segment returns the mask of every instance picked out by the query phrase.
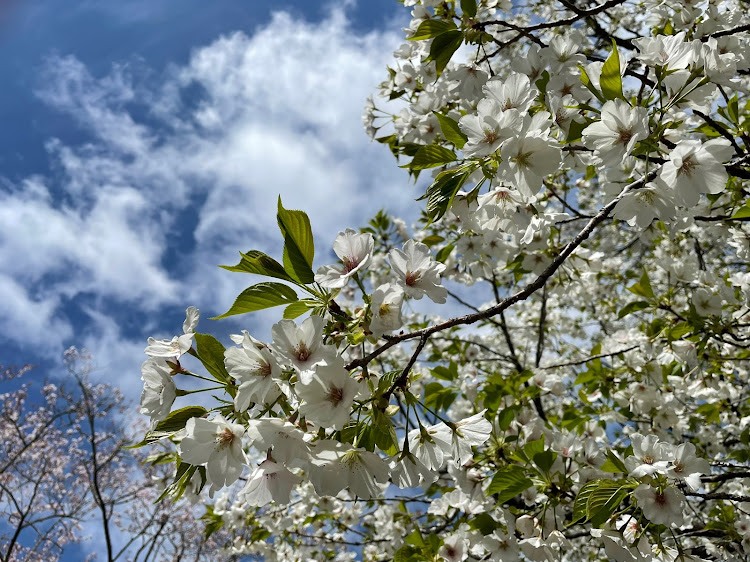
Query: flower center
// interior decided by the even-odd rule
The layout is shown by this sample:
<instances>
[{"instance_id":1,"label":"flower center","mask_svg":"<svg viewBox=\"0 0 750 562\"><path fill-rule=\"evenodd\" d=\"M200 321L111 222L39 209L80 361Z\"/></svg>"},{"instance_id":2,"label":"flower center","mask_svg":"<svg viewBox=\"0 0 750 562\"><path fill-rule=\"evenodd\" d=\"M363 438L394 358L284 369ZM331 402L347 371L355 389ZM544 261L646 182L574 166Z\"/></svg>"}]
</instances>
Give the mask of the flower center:
<instances>
[{"instance_id":1,"label":"flower center","mask_svg":"<svg viewBox=\"0 0 750 562\"><path fill-rule=\"evenodd\" d=\"M499 137L496 131L488 129L484 130L485 137L483 141L485 143L489 145L493 145L498 139Z\"/></svg>"},{"instance_id":2,"label":"flower center","mask_svg":"<svg viewBox=\"0 0 750 562\"><path fill-rule=\"evenodd\" d=\"M342 259L344 269L344 273L348 273L355 269L355 268L359 266L359 260L353 257L346 257Z\"/></svg>"},{"instance_id":3,"label":"flower center","mask_svg":"<svg viewBox=\"0 0 750 562\"><path fill-rule=\"evenodd\" d=\"M258 366L254 373L256 376L263 377L267 377L271 374L272 370L270 364L263 363L258 365Z\"/></svg>"},{"instance_id":4,"label":"flower center","mask_svg":"<svg viewBox=\"0 0 750 562\"><path fill-rule=\"evenodd\" d=\"M342 388L331 386L328 391L327 400L332 403L334 407L338 405L343 399L344 392Z\"/></svg>"},{"instance_id":5,"label":"flower center","mask_svg":"<svg viewBox=\"0 0 750 562\"><path fill-rule=\"evenodd\" d=\"M643 459L643 463L651 465L653 464L654 460L651 456L645 456Z\"/></svg>"},{"instance_id":6,"label":"flower center","mask_svg":"<svg viewBox=\"0 0 750 562\"><path fill-rule=\"evenodd\" d=\"M682 160L682 164L679 169L679 173L689 176L692 176L694 170L696 166L696 162L694 160L692 156Z\"/></svg>"},{"instance_id":7,"label":"flower center","mask_svg":"<svg viewBox=\"0 0 750 562\"><path fill-rule=\"evenodd\" d=\"M520 153L510 159L512 162L516 163L517 166L523 168L528 168L530 165L532 152L528 152L524 153Z\"/></svg>"},{"instance_id":8,"label":"flower center","mask_svg":"<svg viewBox=\"0 0 750 562\"><path fill-rule=\"evenodd\" d=\"M617 142L623 144L628 144L634 135L632 129L618 129L618 137Z\"/></svg>"},{"instance_id":9,"label":"flower center","mask_svg":"<svg viewBox=\"0 0 750 562\"><path fill-rule=\"evenodd\" d=\"M385 316L389 314L390 312L390 305L388 304L381 304L379 308L379 315L381 316Z\"/></svg>"},{"instance_id":10,"label":"flower center","mask_svg":"<svg viewBox=\"0 0 750 562\"><path fill-rule=\"evenodd\" d=\"M311 354L310 350L304 342L300 342L294 351L295 356L299 361L303 362L308 360Z\"/></svg>"},{"instance_id":11,"label":"flower center","mask_svg":"<svg viewBox=\"0 0 750 562\"><path fill-rule=\"evenodd\" d=\"M216 436L216 442L219 444L219 448L224 448L232 444L235 438L234 434L230 428L226 428Z\"/></svg>"},{"instance_id":12,"label":"flower center","mask_svg":"<svg viewBox=\"0 0 750 562\"><path fill-rule=\"evenodd\" d=\"M405 282L407 286L413 286L419 281L420 277L421 276L419 272L409 272L407 271L405 279Z\"/></svg>"},{"instance_id":13,"label":"flower center","mask_svg":"<svg viewBox=\"0 0 750 562\"><path fill-rule=\"evenodd\" d=\"M656 493L654 497L656 504L662 507L666 505L667 503L667 499L665 494L663 493Z\"/></svg>"}]
</instances>

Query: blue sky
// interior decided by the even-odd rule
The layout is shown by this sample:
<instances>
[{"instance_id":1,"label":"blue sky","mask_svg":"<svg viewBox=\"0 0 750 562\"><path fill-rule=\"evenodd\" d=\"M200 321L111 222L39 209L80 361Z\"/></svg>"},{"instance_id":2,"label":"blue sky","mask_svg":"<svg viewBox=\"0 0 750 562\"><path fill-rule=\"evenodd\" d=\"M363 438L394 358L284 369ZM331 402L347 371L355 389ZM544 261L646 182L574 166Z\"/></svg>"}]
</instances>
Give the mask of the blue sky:
<instances>
[{"instance_id":1,"label":"blue sky","mask_svg":"<svg viewBox=\"0 0 750 562\"><path fill-rule=\"evenodd\" d=\"M185 308L192 304L203 310L199 331L210 331L229 344L228 335L244 327L262 338L267 336L276 311L237 321L212 322L206 318L225 311L239 292L254 280L218 269L217 264L237 262L238 250L260 249L274 256L281 252L274 210L279 193L287 206L308 211L317 239L318 265L329 261L331 242L340 229L359 226L385 202L396 215L415 216L414 190L387 150L367 138L359 120L366 97L384 77L393 49L399 45L409 13L394 0L362 0L355 2L204 0L13 0L0 3L0 75L4 76L0 106L0 364L39 363L38 376L54 376L62 351L71 344L91 350L103 380L116 380L132 399L140 393L139 367L146 336L168 337L180 331Z\"/></svg>"}]
</instances>

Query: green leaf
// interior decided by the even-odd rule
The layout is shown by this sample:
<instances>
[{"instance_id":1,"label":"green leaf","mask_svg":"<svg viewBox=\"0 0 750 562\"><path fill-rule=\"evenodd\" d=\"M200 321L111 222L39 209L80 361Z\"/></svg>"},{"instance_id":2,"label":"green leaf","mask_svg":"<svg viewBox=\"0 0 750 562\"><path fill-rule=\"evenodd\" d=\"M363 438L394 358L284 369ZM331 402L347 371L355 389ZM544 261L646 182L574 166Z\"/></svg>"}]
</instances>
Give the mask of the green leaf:
<instances>
[{"instance_id":1,"label":"green leaf","mask_svg":"<svg viewBox=\"0 0 750 562\"><path fill-rule=\"evenodd\" d=\"M649 277L645 269L638 283L637 283L626 289L632 293L649 299L653 299L655 295L651 286Z\"/></svg>"},{"instance_id":2,"label":"green leaf","mask_svg":"<svg viewBox=\"0 0 750 562\"><path fill-rule=\"evenodd\" d=\"M421 170L446 165L456 160L456 155L452 150L436 145L425 145L420 148L414 156L411 162L400 167L407 168L413 170Z\"/></svg>"},{"instance_id":3,"label":"green leaf","mask_svg":"<svg viewBox=\"0 0 750 562\"><path fill-rule=\"evenodd\" d=\"M498 528L499 524L487 513L480 513L469 520L469 526L473 529L479 530L484 536L488 535Z\"/></svg>"},{"instance_id":4,"label":"green leaf","mask_svg":"<svg viewBox=\"0 0 750 562\"><path fill-rule=\"evenodd\" d=\"M143 440L136 444L122 448L126 449L135 449L171 436L178 431L184 428L189 419L195 417L201 417L208 412L205 408L198 406L190 406L173 411L163 420L158 423L153 430L147 432Z\"/></svg>"},{"instance_id":5,"label":"green leaf","mask_svg":"<svg viewBox=\"0 0 750 562\"><path fill-rule=\"evenodd\" d=\"M645 301L636 301L628 304L620 310L618 314L618 318L622 318L632 313L648 308L651 305Z\"/></svg>"},{"instance_id":6,"label":"green leaf","mask_svg":"<svg viewBox=\"0 0 750 562\"><path fill-rule=\"evenodd\" d=\"M603 95L606 100L612 100L617 98L625 100L623 93L622 86L622 78L620 72L620 61L616 43L613 38L613 51L604 64L602 68L600 79L600 85Z\"/></svg>"},{"instance_id":7,"label":"green leaf","mask_svg":"<svg viewBox=\"0 0 750 562\"><path fill-rule=\"evenodd\" d=\"M475 17L477 13L477 5L476 0L461 0L460 4L462 12L466 15L471 18Z\"/></svg>"},{"instance_id":8,"label":"green leaf","mask_svg":"<svg viewBox=\"0 0 750 562\"><path fill-rule=\"evenodd\" d=\"M449 209L456 194L467 180L471 174L471 169L462 169L459 171L452 170L441 173L427 190L425 194L421 199L427 198L426 210L431 222L440 219Z\"/></svg>"},{"instance_id":9,"label":"green leaf","mask_svg":"<svg viewBox=\"0 0 750 562\"><path fill-rule=\"evenodd\" d=\"M608 449L606 455L608 460L599 468L606 472L615 473L619 473L628 474L628 471L624 463L617 455L614 451Z\"/></svg>"},{"instance_id":10,"label":"green leaf","mask_svg":"<svg viewBox=\"0 0 750 562\"><path fill-rule=\"evenodd\" d=\"M194 337L196 345L196 350L198 358L210 374L219 381L226 384L231 381L224 363L224 359L225 347L215 338L208 334L204 334L196 333Z\"/></svg>"},{"instance_id":11,"label":"green leaf","mask_svg":"<svg viewBox=\"0 0 750 562\"><path fill-rule=\"evenodd\" d=\"M599 485L601 481L599 480L593 480L586 483L580 490L574 501L572 519L568 526L570 526L582 520L586 520L588 514L587 507L589 498L591 494Z\"/></svg>"},{"instance_id":12,"label":"green leaf","mask_svg":"<svg viewBox=\"0 0 750 562\"><path fill-rule=\"evenodd\" d=\"M199 418L207 414L207 410L200 406L189 406L171 412L165 419L161 421L155 426L154 431L169 432L176 432L181 430L185 427L188 420L192 418Z\"/></svg>"},{"instance_id":13,"label":"green leaf","mask_svg":"<svg viewBox=\"0 0 750 562\"><path fill-rule=\"evenodd\" d=\"M588 518L593 526L597 528L601 527L614 513L620 504L627 496L633 487L632 483L622 483L614 481L602 480L600 486L593 490L588 498L587 507Z\"/></svg>"},{"instance_id":14,"label":"green leaf","mask_svg":"<svg viewBox=\"0 0 750 562\"><path fill-rule=\"evenodd\" d=\"M242 272L267 276L289 281L293 279L287 274L282 265L272 258L261 252L256 250L252 250L244 254L240 252L241 257L241 262L234 266L229 266L221 265L220 267L229 271L238 272Z\"/></svg>"},{"instance_id":15,"label":"green leaf","mask_svg":"<svg viewBox=\"0 0 750 562\"><path fill-rule=\"evenodd\" d=\"M524 470L519 466L515 465L510 465L501 469L494 475L487 491L488 495L497 494L497 503L502 504L512 499L533 485L533 483L529 478L525 476Z\"/></svg>"},{"instance_id":16,"label":"green leaf","mask_svg":"<svg viewBox=\"0 0 750 562\"><path fill-rule=\"evenodd\" d=\"M533 454L533 461L539 468L545 474L549 472L557 457L557 453L551 450L545 450L544 452Z\"/></svg>"},{"instance_id":17,"label":"green leaf","mask_svg":"<svg viewBox=\"0 0 750 562\"><path fill-rule=\"evenodd\" d=\"M731 218L736 219L746 218L750 217L750 202L748 202L739 209L733 214Z\"/></svg>"},{"instance_id":18,"label":"green leaf","mask_svg":"<svg viewBox=\"0 0 750 562\"><path fill-rule=\"evenodd\" d=\"M572 120L569 126L569 130L566 139L566 143L572 143L577 141L581 139L583 130L591 123L587 121L580 122L575 120Z\"/></svg>"},{"instance_id":19,"label":"green leaf","mask_svg":"<svg viewBox=\"0 0 750 562\"><path fill-rule=\"evenodd\" d=\"M414 34L406 39L411 40L419 40L430 39L449 31L456 30L456 25L451 21L436 19L429 19L422 22Z\"/></svg>"},{"instance_id":20,"label":"green leaf","mask_svg":"<svg viewBox=\"0 0 750 562\"><path fill-rule=\"evenodd\" d=\"M434 61L436 65L436 71L438 76L442 73L455 52L461 45L463 41L463 33L458 30L449 30L435 37L432 42L430 48L430 53L424 62Z\"/></svg>"},{"instance_id":21,"label":"green leaf","mask_svg":"<svg viewBox=\"0 0 750 562\"><path fill-rule=\"evenodd\" d=\"M580 69L581 75L580 79L583 84L602 104L605 100L601 93L594 87L584 67L580 65L577 67Z\"/></svg>"},{"instance_id":22,"label":"green leaf","mask_svg":"<svg viewBox=\"0 0 750 562\"><path fill-rule=\"evenodd\" d=\"M264 282L250 287L246 289L239 295L230 309L225 313L211 319L220 319L234 315L252 312L285 304L289 304L298 301L296 293L293 289L284 284L272 282Z\"/></svg>"},{"instance_id":23,"label":"green leaf","mask_svg":"<svg viewBox=\"0 0 750 562\"><path fill-rule=\"evenodd\" d=\"M453 119L440 113L435 112L440 124L441 130L445 138L459 149L462 149L467 141L468 137L460 130L458 123Z\"/></svg>"},{"instance_id":24,"label":"green leaf","mask_svg":"<svg viewBox=\"0 0 750 562\"><path fill-rule=\"evenodd\" d=\"M298 301L288 305L284 310L283 315L283 319L294 319L306 313L310 309L307 304L303 301Z\"/></svg>"},{"instance_id":25,"label":"green leaf","mask_svg":"<svg viewBox=\"0 0 750 562\"><path fill-rule=\"evenodd\" d=\"M446 263L445 262L455 247L454 243L443 247L436 253L435 260L442 263Z\"/></svg>"},{"instance_id":26,"label":"green leaf","mask_svg":"<svg viewBox=\"0 0 750 562\"><path fill-rule=\"evenodd\" d=\"M314 257L314 243L309 218L304 212L296 210L287 210L283 208L281 198L279 196L277 215L277 221L284 240L283 262L285 271L294 279L305 284L314 282L314 274L312 270L312 265Z\"/></svg>"}]
</instances>

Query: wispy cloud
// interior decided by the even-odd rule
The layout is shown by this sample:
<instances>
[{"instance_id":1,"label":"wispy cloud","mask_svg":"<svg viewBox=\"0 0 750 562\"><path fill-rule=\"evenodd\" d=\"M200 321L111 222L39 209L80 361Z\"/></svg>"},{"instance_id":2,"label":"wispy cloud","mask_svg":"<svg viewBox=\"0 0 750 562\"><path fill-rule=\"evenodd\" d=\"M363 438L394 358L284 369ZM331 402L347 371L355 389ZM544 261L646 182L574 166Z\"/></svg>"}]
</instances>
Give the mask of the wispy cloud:
<instances>
[{"instance_id":1,"label":"wispy cloud","mask_svg":"<svg viewBox=\"0 0 750 562\"><path fill-rule=\"evenodd\" d=\"M327 19L314 24L281 12L252 34L232 33L194 51L188 63L157 75L142 62L123 61L104 76L93 76L84 64L72 57L56 57L48 61L39 98L69 117L87 135L85 143L52 138L46 147L57 171L53 177L32 177L21 183L0 185L0 311L6 321L0 324L0 336L31 348L47 326L55 329L44 336L46 354L56 356L65 345L85 342L94 355L114 360L136 373L142 357L129 355L149 330L164 332L182 325L176 307L195 303L207 316L224 311L250 279L218 270L217 264L235 262L238 250L257 248L278 256L281 244L275 221L276 198L279 193L288 207L305 209L311 216L322 262L326 261L337 230L361 224L383 203L396 213L405 212L414 195L404 188L407 180L386 149L370 142L361 128L360 117L366 98L385 75L385 67L400 38L399 28L362 34L353 32L341 10L333 8ZM112 353L119 342L128 354ZM85 295L87 308L74 304Z\"/></svg>"}]
</instances>

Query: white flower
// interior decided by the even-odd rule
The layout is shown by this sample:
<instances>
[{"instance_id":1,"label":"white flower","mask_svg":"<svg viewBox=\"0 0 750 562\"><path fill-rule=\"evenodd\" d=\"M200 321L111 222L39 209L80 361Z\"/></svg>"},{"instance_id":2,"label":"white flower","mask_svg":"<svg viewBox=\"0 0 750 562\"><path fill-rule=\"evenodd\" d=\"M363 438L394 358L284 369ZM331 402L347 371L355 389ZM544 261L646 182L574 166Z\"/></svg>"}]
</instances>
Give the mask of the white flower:
<instances>
[{"instance_id":1,"label":"white flower","mask_svg":"<svg viewBox=\"0 0 750 562\"><path fill-rule=\"evenodd\" d=\"M275 460L288 466L298 461L302 461L301 466L304 466L309 459L310 451L309 445L304 439L304 433L289 422L278 418L260 418L250 420L246 435L251 439L253 446L259 451L265 451L272 448L272 455Z\"/></svg>"},{"instance_id":2,"label":"white flower","mask_svg":"<svg viewBox=\"0 0 750 562\"><path fill-rule=\"evenodd\" d=\"M633 493L646 518L656 524L661 524L666 526L681 525L683 521L682 504L684 499L684 495L674 487L665 487L661 490L653 487L647 484L640 484Z\"/></svg>"},{"instance_id":3,"label":"white flower","mask_svg":"<svg viewBox=\"0 0 750 562\"><path fill-rule=\"evenodd\" d=\"M445 456L451 453L451 430L444 423L440 423L430 427L419 426L420 428L410 431L408 437L409 451L423 464L430 470L438 470L442 468Z\"/></svg>"},{"instance_id":4,"label":"white flower","mask_svg":"<svg viewBox=\"0 0 750 562\"><path fill-rule=\"evenodd\" d=\"M634 226L642 230L648 227L654 219L666 219L674 216L675 206L663 188L653 183L646 186L629 192L618 202L613 211L614 218L625 221L632 227Z\"/></svg>"},{"instance_id":5,"label":"white flower","mask_svg":"<svg viewBox=\"0 0 750 562\"><path fill-rule=\"evenodd\" d=\"M683 31L677 34L669 36L661 35L634 39L633 42L640 52L638 58L645 63L652 66L661 66L668 70L677 70L686 68L696 60L696 50L693 43L685 42L686 33Z\"/></svg>"},{"instance_id":6,"label":"white flower","mask_svg":"<svg viewBox=\"0 0 750 562\"><path fill-rule=\"evenodd\" d=\"M448 562L461 562L467 559L469 543L465 533L459 531L451 535L444 539L444 543L438 551L438 555Z\"/></svg>"},{"instance_id":7,"label":"white flower","mask_svg":"<svg viewBox=\"0 0 750 562\"><path fill-rule=\"evenodd\" d=\"M242 440L245 430L242 425L229 422L220 414L211 420L200 418L192 418L188 420L185 429L186 435L179 445L180 456L186 462L193 465L205 465L207 478L212 487L211 493L225 486L229 486L239 478L247 461L242 445Z\"/></svg>"},{"instance_id":8,"label":"white flower","mask_svg":"<svg viewBox=\"0 0 750 562\"><path fill-rule=\"evenodd\" d=\"M457 466L461 466L473 458L471 447L481 445L487 441L492 431L492 425L484 416L486 409L470 417L455 423L455 428L452 432L451 443L451 453Z\"/></svg>"},{"instance_id":9,"label":"white flower","mask_svg":"<svg viewBox=\"0 0 750 562\"><path fill-rule=\"evenodd\" d=\"M226 350L224 360L228 373L240 383L235 398L235 406L237 411L241 412L247 410L251 401L265 403L270 394L274 395L279 391L274 379L279 379L281 374L281 368L267 347L263 346L259 347L249 335L245 333L241 348L232 347Z\"/></svg>"},{"instance_id":10,"label":"white flower","mask_svg":"<svg viewBox=\"0 0 750 562\"><path fill-rule=\"evenodd\" d=\"M365 499L376 497L380 494L389 477L388 469L383 460L377 455L360 448L355 448L336 441L325 441L316 443L312 460L310 478L318 495L336 496L342 489L347 488L358 497Z\"/></svg>"},{"instance_id":11,"label":"white flower","mask_svg":"<svg viewBox=\"0 0 750 562\"><path fill-rule=\"evenodd\" d=\"M625 465L629 472L629 475L637 478L645 476L650 476L657 473L665 474L667 471L668 460L672 452L672 446L666 443L659 442L657 435L652 435L644 436L635 432L631 437L631 440L634 454L625 459Z\"/></svg>"},{"instance_id":12,"label":"white flower","mask_svg":"<svg viewBox=\"0 0 750 562\"><path fill-rule=\"evenodd\" d=\"M296 368L300 374L300 380L304 383L309 382L314 368L318 365L334 359L336 355L335 350L332 346L323 344L323 318L314 315L304 320L299 327L293 320L283 319L272 327L273 349L284 359Z\"/></svg>"},{"instance_id":13,"label":"white flower","mask_svg":"<svg viewBox=\"0 0 750 562\"><path fill-rule=\"evenodd\" d=\"M512 73L507 79L503 80L495 77L486 83L483 89L486 97L496 102L503 112L514 108L523 114L527 112L538 93L536 89L531 86L528 76L517 73Z\"/></svg>"},{"instance_id":14,"label":"white flower","mask_svg":"<svg viewBox=\"0 0 750 562\"><path fill-rule=\"evenodd\" d=\"M401 307L403 300L403 292L399 286L390 283L379 286L373 293L371 307L372 313L372 319L370 322L370 331L376 337L400 328L402 326Z\"/></svg>"},{"instance_id":15,"label":"white flower","mask_svg":"<svg viewBox=\"0 0 750 562\"><path fill-rule=\"evenodd\" d=\"M429 248L424 244L409 239L403 246L403 251L396 249L391 250L389 254L389 262L397 277L397 281L407 295L417 300L421 299L423 295L427 295L433 301L440 304L445 303L447 296L447 291L441 284L440 275L445 269L445 265L432 259Z\"/></svg>"},{"instance_id":16,"label":"white flower","mask_svg":"<svg viewBox=\"0 0 750 562\"><path fill-rule=\"evenodd\" d=\"M620 164L625 157L631 153L637 141L644 139L648 136L648 113L645 107L632 107L625 101L617 99L608 101L602 106L601 120L591 124L582 133L584 146L593 149L596 156L603 160L605 164L615 166Z\"/></svg>"},{"instance_id":17,"label":"white flower","mask_svg":"<svg viewBox=\"0 0 750 562\"><path fill-rule=\"evenodd\" d=\"M713 139L705 143L698 140L684 140L679 142L669 155L669 159L662 167L659 180L674 190L676 202L687 207L691 207L697 204L701 194L706 193L717 194L724 190L728 179L728 175L722 163L730 158L732 153L731 145L727 139Z\"/></svg>"},{"instance_id":18,"label":"white flower","mask_svg":"<svg viewBox=\"0 0 750 562\"><path fill-rule=\"evenodd\" d=\"M707 289L703 288L699 288L694 291L691 299L697 314L706 317L716 315L721 315L722 307L722 297L719 295L715 295Z\"/></svg>"},{"instance_id":19,"label":"white flower","mask_svg":"<svg viewBox=\"0 0 750 562\"><path fill-rule=\"evenodd\" d=\"M141 396L140 405L141 403L140 414L150 415L152 428L159 421L163 420L169 413L176 396L176 386L171 375L172 369L163 358L149 357L142 365L141 369L144 386Z\"/></svg>"},{"instance_id":20,"label":"white flower","mask_svg":"<svg viewBox=\"0 0 750 562\"><path fill-rule=\"evenodd\" d=\"M421 486L425 489L437 479L440 474L427 468L420 460L410 453L404 453L396 459L393 459L390 465L391 473L391 477L394 484L400 488L413 488Z\"/></svg>"},{"instance_id":21,"label":"white flower","mask_svg":"<svg viewBox=\"0 0 750 562\"><path fill-rule=\"evenodd\" d=\"M194 330L197 325L199 317L199 310L192 306L186 309L186 318L183 324L183 335L179 336L175 336L170 340L157 340L153 338L148 338L148 345L144 352L148 355L152 357L172 358L177 359L191 348L194 335Z\"/></svg>"},{"instance_id":22,"label":"white flower","mask_svg":"<svg viewBox=\"0 0 750 562\"><path fill-rule=\"evenodd\" d=\"M512 138L503 144L501 152L504 159L498 169L498 175L506 182L516 187L522 195L529 199L541 189L544 177L557 171L561 160L561 150L557 147L555 142L542 136L532 135Z\"/></svg>"},{"instance_id":23,"label":"white flower","mask_svg":"<svg viewBox=\"0 0 750 562\"><path fill-rule=\"evenodd\" d=\"M696 457L696 447L691 443L683 443L675 448L671 460L672 465L667 472L668 476L679 479L683 479L691 490L695 491L699 489L701 484L700 476L705 475L710 473L710 466L707 460Z\"/></svg>"},{"instance_id":24,"label":"white flower","mask_svg":"<svg viewBox=\"0 0 750 562\"><path fill-rule=\"evenodd\" d=\"M348 282L349 278L365 268L371 260L374 247L374 241L372 235L368 233L361 234L349 228L344 232L339 232L333 244L334 251L342 262L341 266L321 266L315 275L315 281L326 288L341 288Z\"/></svg>"},{"instance_id":25,"label":"white flower","mask_svg":"<svg viewBox=\"0 0 750 562\"><path fill-rule=\"evenodd\" d=\"M267 459L258 466L243 488L239 493L239 499L251 506L261 507L272 501L278 504L288 504L291 499L291 490L303 480L289 471L282 465Z\"/></svg>"},{"instance_id":26,"label":"white flower","mask_svg":"<svg viewBox=\"0 0 750 562\"><path fill-rule=\"evenodd\" d=\"M499 148L501 143L510 137L521 128L522 122L521 114L515 109L503 111L497 102L485 98L478 104L478 114L466 114L459 121L459 127L469 139L463 148L464 156L469 157L483 157L492 154Z\"/></svg>"},{"instance_id":27,"label":"white flower","mask_svg":"<svg viewBox=\"0 0 750 562\"><path fill-rule=\"evenodd\" d=\"M306 384L297 384L295 388L300 397L304 402L300 407L300 414L310 421L318 424L322 427L341 430L349 419L351 407L359 389L358 383L351 377L340 360L332 364L318 365L314 373Z\"/></svg>"}]
</instances>

